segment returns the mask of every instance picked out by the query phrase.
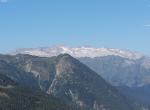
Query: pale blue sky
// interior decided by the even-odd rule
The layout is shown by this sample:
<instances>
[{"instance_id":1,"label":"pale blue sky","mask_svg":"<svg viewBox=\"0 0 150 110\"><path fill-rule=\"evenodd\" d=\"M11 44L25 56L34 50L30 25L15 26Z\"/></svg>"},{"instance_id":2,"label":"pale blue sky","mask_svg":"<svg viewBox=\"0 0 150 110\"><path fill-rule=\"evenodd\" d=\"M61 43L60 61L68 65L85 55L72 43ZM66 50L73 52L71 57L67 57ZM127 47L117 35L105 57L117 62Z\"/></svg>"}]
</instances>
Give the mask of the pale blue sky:
<instances>
[{"instance_id":1,"label":"pale blue sky","mask_svg":"<svg viewBox=\"0 0 150 110\"><path fill-rule=\"evenodd\" d=\"M90 45L96 47L104 47L117 48L128 49L141 52L150 55L150 0L0 0L0 52L7 52L12 50L16 48L35 47L42 47L62 44L71 46L75 46Z\"/></svg>"}]
</instances>

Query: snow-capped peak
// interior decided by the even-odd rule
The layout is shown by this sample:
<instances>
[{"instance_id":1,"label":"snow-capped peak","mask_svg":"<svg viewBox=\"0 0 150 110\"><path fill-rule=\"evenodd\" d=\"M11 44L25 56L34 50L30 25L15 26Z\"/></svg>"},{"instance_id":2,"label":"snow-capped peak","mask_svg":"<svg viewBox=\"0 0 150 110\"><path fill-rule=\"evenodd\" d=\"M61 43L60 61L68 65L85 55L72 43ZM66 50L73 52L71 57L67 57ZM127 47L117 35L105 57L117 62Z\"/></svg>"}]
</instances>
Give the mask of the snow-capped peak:
<instances>
[{"instance_id":1,"label":"snow-capped peak","mask_svg":"<svg viewBox=\"0 0 150 110\"><path fill-rule=\"evenodd\" d=\"M143 55L139 53L135 52L128 51L124 50L109 48L101 48L85 47L86 46L79 47L75 47L59 46L55 46L53 47L37 48L31 48L17 49L15 53L16 54L28 54L36 56L47 57L55 56L61 54L66 53L72 55L72 56L77 58L82 57L91 57L91 58L104 56L113 55L122 57L132 59L138 59L142 57L143 57Z\"/></svg>"}]
</instances>

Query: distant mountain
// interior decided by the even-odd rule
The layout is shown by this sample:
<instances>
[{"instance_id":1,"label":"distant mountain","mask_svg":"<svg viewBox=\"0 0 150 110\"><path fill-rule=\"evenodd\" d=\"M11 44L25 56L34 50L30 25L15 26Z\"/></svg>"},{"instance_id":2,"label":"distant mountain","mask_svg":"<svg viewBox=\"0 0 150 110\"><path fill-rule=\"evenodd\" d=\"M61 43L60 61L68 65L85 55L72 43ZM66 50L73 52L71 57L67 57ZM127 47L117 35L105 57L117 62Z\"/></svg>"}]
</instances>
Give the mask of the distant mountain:
<instances>
[{"instance_id":1,"label":"distant mountain","mask_svg":"<svg viewBox=\"0 0 150 110\"><path fill-rule=\"evenodd\" d=\"M40 97L36 97L40 95L35 93L37 89L31 90L34 92L24 91L20 98L23 95L23 100L32 100L32 96L33 96L33 100L37 100L36 101L31 103L32 107L37 105L34 103L41 103L41 102L45 103L45 100L49 100L46 98L44 101L43 98L45 93L52 95L66 103L69 107L73 107L73 109L78 110L82 109L83 110L134 110L135 106L127 99L123 96L122 96L118 90L109 84L102 78L96 73L80 62L74 58L67 54L63 54L58 56L49 58L32 56L28 55L19 55L13 56L5 55L1 55L0 58L1 61L6 63L6 69L10 71L6 71L2 72L2 74L13 80L14 79L15 79L15 83L18 83L21 87L25 87L29 88L34 87L39 87L39 90L45 92L39 96L42 96ZM18 94L22 93L22 92L18 92L21 90L16 89L17 93L12 91L13 92L9 94ZM20 78L22 79L21 86L19 78ZM14 99L18 96L13 95ZM29 79L29 80L28 84L25 82ZM34 83L31 83L30 80L34 81ZM9 67L14 69L9 70ZM19 71L14 72L15 69ZM18 76L14 76L15 73ZM18 101L18 98L14 100ZM8 101L8 105L11 104ZM2 71L5 66L1 69ZM15 104L17 103L18 104L20 102L16 102ZM6 93L8 96L10 95ZM25 106L29 106L31 105L27 105ZM21 77L22 76L26 78ZM22 85L25 84L25 86ZM28 79L26 76L27 75ZM36 85L38 86L33 86ZM32 94L27 94L30 93Z\"/></svg>"},{"instance_id":2,"label":"distant mountain","mask_svg":"<svg viewBox=\"0 0 150 110\"><path fill-rule=\"evenodd\" d=\"M82 57L88 57L92 58L96 57L112 55L119 56L125 58L134 59L138 59L142 57L143 57L143 55L139 53L135 52L133 52L125 50L116 49L110 48L97 48L82 46L84 47L78 47L72 48L74 47L60 46L56 46L52 47L36 48L30 48L18 49L13 53L11 54L28 54L36 56L46 57L57 56L57 55L66 53L71 55L72 56L77 58Z\"/></svg>"},{"instance_id":3,"label":"distant mountain","mask_svg":"<svg viewBox=\"0 0 150 110\"><path fill-rule=\"evenodd\" d=\"M150 63L150 59L146 58L136 59L136 60L124 58L117 56L107 56L105 57L87 58L79 58L79 60L88 66L93 70L103 77L105 80L109 81L112 85L117 86L121 86L136 87L140 87L145 86L150 84Z\"/></svg>"}]
</instances>

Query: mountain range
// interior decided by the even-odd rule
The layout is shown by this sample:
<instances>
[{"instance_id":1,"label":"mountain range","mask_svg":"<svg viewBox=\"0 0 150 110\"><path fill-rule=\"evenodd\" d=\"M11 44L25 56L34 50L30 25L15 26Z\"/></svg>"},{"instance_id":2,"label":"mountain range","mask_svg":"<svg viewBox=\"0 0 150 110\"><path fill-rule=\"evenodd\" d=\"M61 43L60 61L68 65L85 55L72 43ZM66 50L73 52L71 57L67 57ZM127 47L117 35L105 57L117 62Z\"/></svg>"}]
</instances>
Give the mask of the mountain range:
<instances>
[{"instance_id":1,"label":"mountain range","mask_svg":"<svg viewBox=\"0 0 150 110\"><path fill-rule=\"evenodd\" d=\"M50 110L48 109L57 110L121 110L150 110L150 79L150 62L149 57L143 55L138 53L116 49L102 48L83 47L73 48L61 46L60 47L56 47L44 48L20 49L10 54L4 55L0 54L0 109L5 110Z\"/></svg>"},{"instance_id":2,"label":"mountain range","mask_svg":"<svg viewBox=\"0 0 150 110\"><path fill-rule=\"evenodd\" d=\"M93 70L103 77L105 79L115 86L119 86L121 85L131 87L141 87L150 84L150 79L149 81L150 75L149 73L150 69L150 58L137 52L134 52L123 50L118 49L102 48L82 47L74 48L62 46L55 46L57 47L52 47L25 49L17 49L15 53L14 51L13 54L27 54L35 56L46 57L48 57L57 56L57 55L66 53L69 54L88 66Z\"/></svg>"},{"instance_id":3,"label":"mountain range","mask_svg":"<svg viewBox=\"0 0 150 110\"><path fill-rule=\"evenodd\" d=\"M85 65L76 59L71 56L67 54L63 54L56 56L48 58L49 57L40 57L28 55L19 54L14 56L10 55L0 55L0 108L3 110L13 110L11 109L20 110L50 110L48 109L57 110L98 110L143 110L136 107L140 107L133 102L129 100L124 96L114 87L105 81L102 77Z\"/></svg>"},{"instance_id":4,"label":"mountain range","mask_svg":"<svg viewBox=\"0 0 150 110\"><path fill-rule=\"evenodd\" d=\"M149 57L137 52L132 52L132 51L116 49L107 48L103 48L83 47L77 47L73 48L73 47L60 46L57 46L53 47L38 48L22 49L18 49L14 52L10 54L16 55L14 54L28 54L36 56L45 57L49 57L56 56L63 53L67 53L71 55L76 58L95 72L102 77L109 83L118 89L122 94L131 99L143 104L150 105L150 85L150 59Z\"/></svg>"},{"instance_id":5,"label":"mountain range","mask_svg":"<svg viewBox=\"0 0 150 110\"><path fill-rule=\"evenodd\" d=\"M33 48L26 48L16 49L16 51L10 54L28 54L36 56L46 57L57 56L57 55L66 53L71 55L72 56L76 58L84 57L88 57L92 58L96 57L112 55L118 56L131 59L138 59L143 57L144 55L140 53L136 52L128 51L130 50L125 50L110 48L95 48L87 46L77 47L58 46L52 46L54 47L49 47Z\"/></svg>"}]
</instances>

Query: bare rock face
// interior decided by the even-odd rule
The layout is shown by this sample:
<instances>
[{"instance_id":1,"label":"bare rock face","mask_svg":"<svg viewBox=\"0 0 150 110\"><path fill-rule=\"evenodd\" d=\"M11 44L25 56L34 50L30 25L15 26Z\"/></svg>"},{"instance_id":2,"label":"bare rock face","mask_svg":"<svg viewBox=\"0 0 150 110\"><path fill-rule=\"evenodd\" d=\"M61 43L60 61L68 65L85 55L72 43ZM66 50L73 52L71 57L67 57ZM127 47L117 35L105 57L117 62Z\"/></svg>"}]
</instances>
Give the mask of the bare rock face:
<instances>
[{"instance_id":1,"label":"bare rock face","mask_svg":"<svg viewBox=\"0 0 150 110\"><path fill-rule=\"evenodd\" d=\"M72 62L67 61L67 57L69 56L64 56L64 57L60 59L60 60L56 65L56 75L58 76L66 73L69 74L73 74L74 73L73 70L74 66Z\"/></svg>"}]
</instances>

